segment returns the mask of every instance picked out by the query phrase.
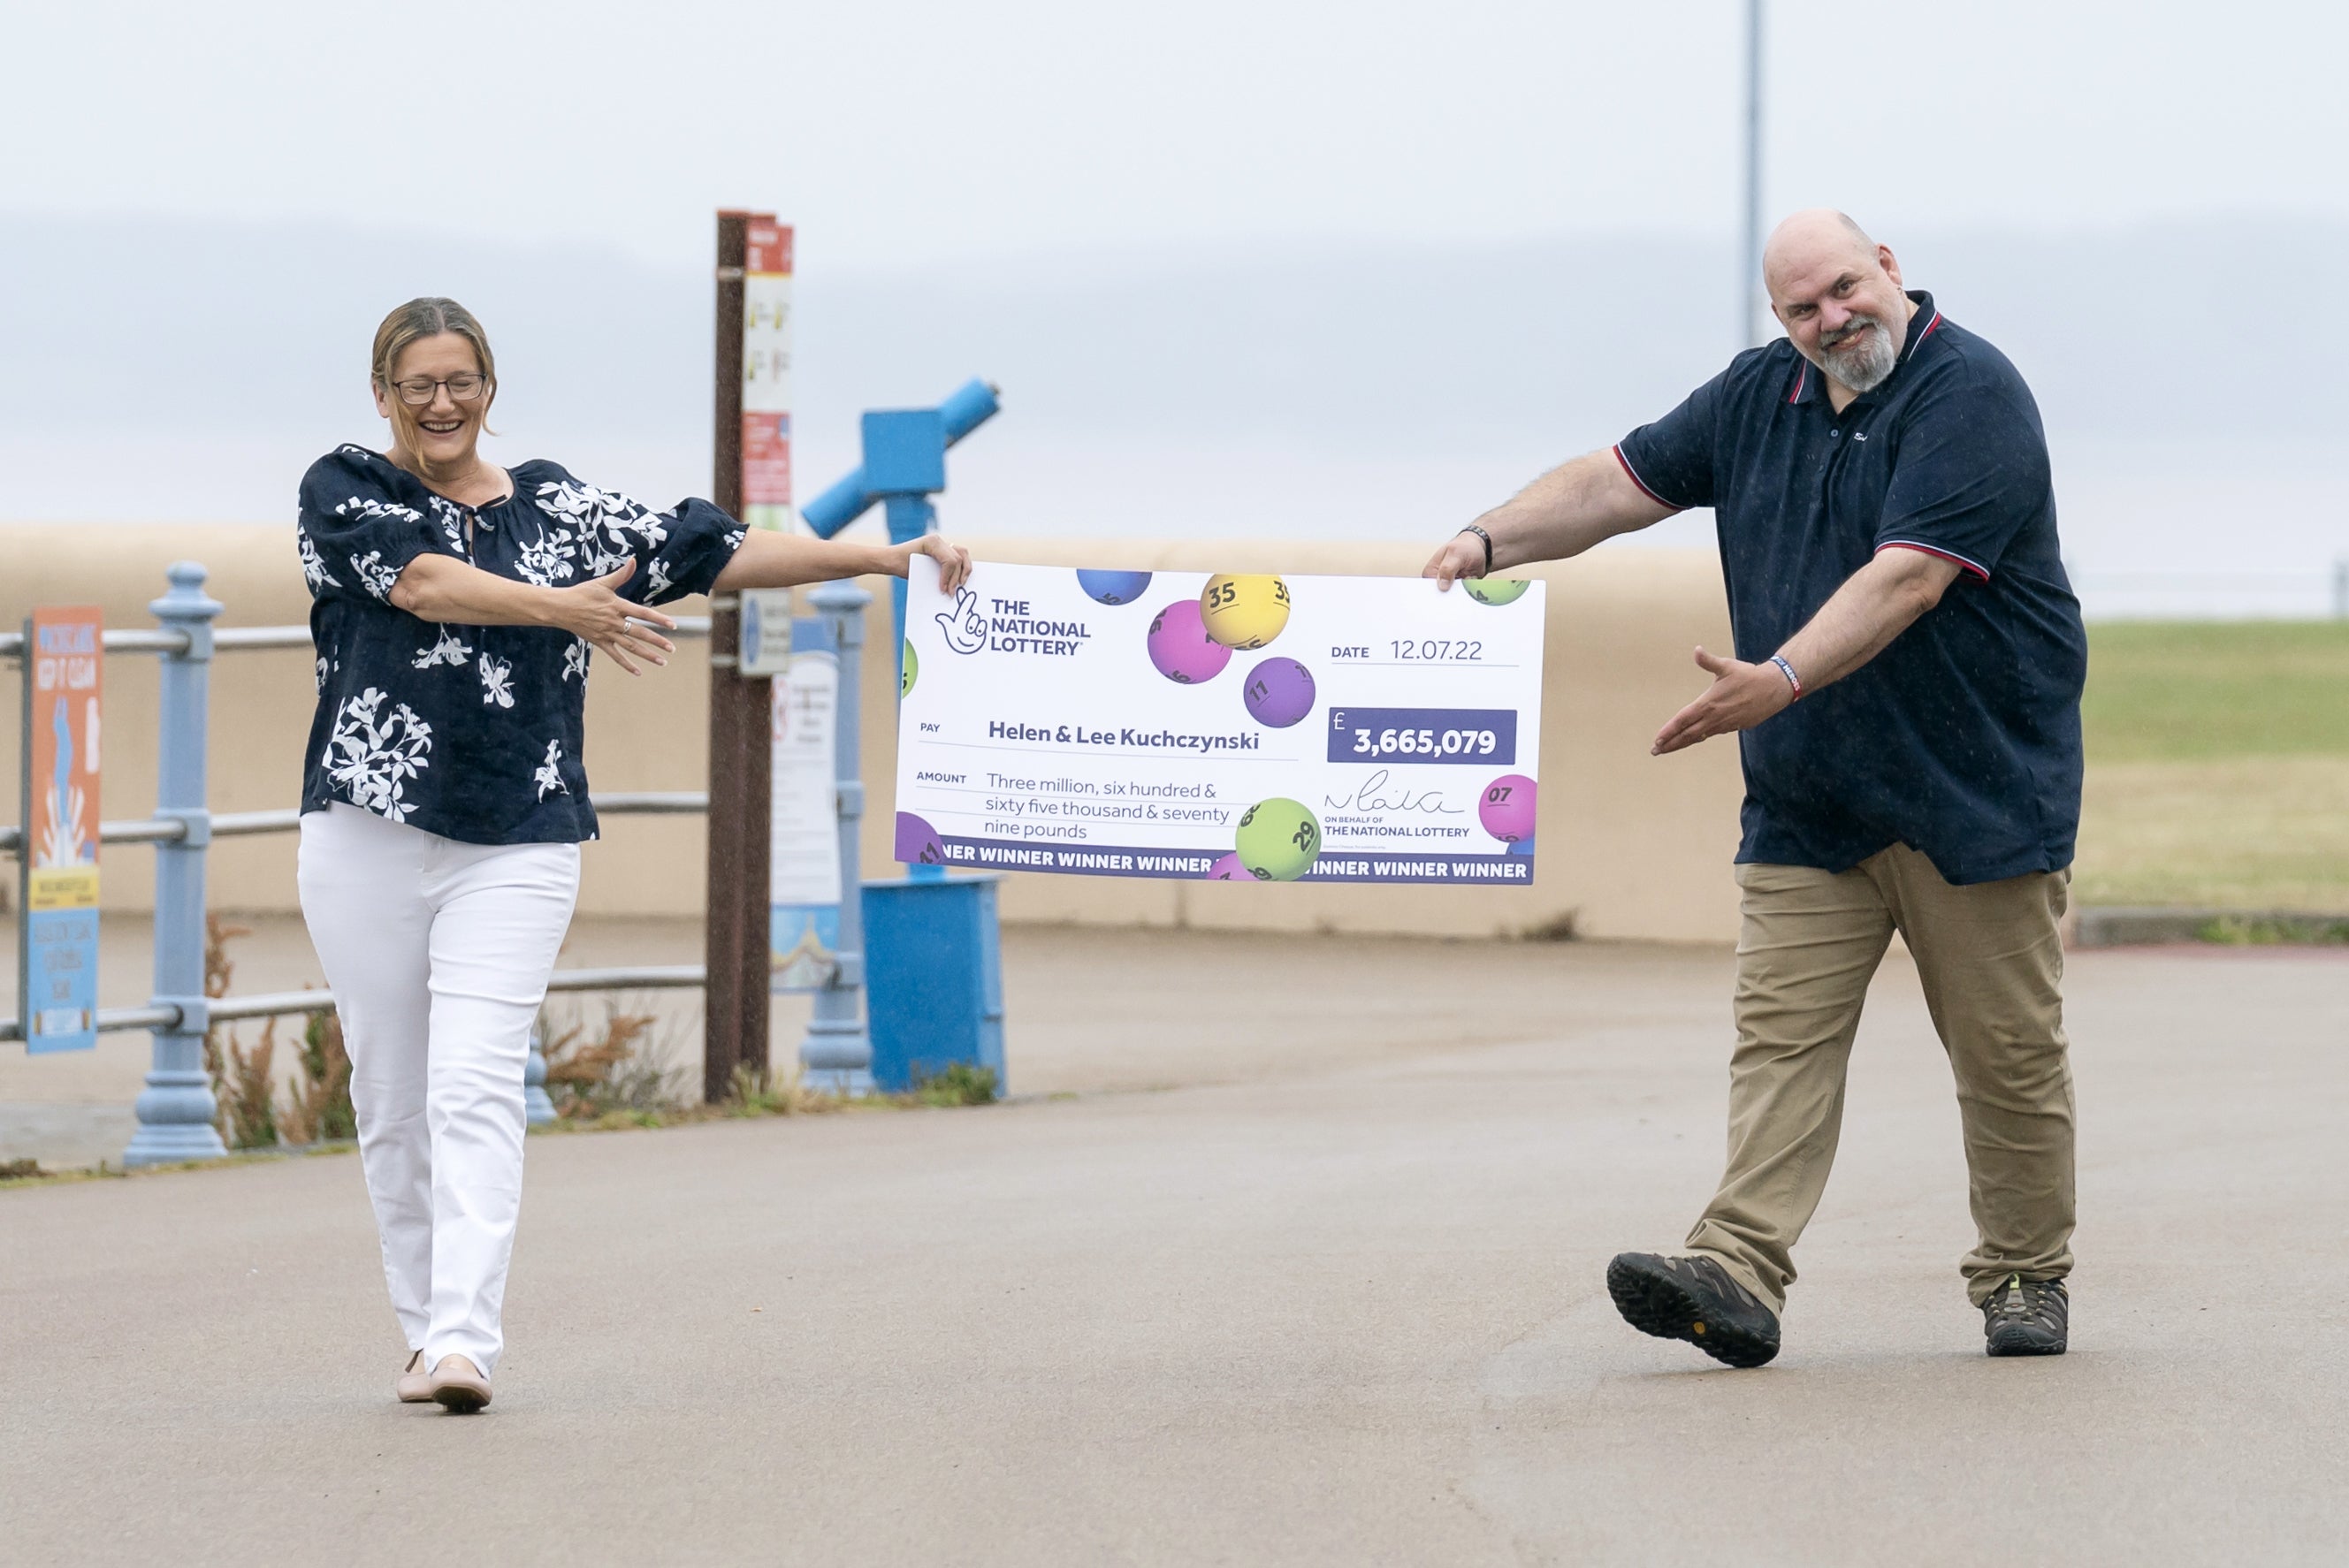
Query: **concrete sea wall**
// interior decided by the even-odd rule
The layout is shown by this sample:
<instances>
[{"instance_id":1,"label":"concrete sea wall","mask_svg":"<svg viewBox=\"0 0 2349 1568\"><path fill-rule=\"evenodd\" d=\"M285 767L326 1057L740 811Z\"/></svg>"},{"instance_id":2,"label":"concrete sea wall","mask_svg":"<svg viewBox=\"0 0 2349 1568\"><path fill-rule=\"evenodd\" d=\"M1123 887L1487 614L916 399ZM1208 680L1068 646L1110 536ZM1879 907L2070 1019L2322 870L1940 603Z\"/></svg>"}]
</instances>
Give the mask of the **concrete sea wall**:
<instances>
[{"instance_id":1,"label":"concrete sea wall","mask_svg":"<svg viewBox=\"0 0 2349 1568\"><path fill-rule=\"evenodd\" d=\"M1735 748L1720 739L1667 759L1647 755L1653 732L1702 686L1690 649L1727 644L1726 613L1717 564L1709 552L1619 548L1529 573L1550 583L1544 687L1541 852L1531 888L1232 884L1013 873L1005 878L1003 913L1019 921L1482 936L1558 926L1597 938L1721 942L1735 935L1735 894L1729 872L1740 790ZM305 622L309 608L288 525L9 524L0 526L0 624L15 627L35 603L98 603L109 627L145 627L171 561L202 562L228 626ZM700 789L706 775L706 646L688 641L668 668L635 679L599 659L589 692L586 765L596 789ZM316 696L307 651L223 654L212 686L212 803L217 811L292 806ZM1420 543L965 540L982 561L1147 570L1413 575L1428 553ZM699 818L615 818L586 856L581 911L602 914L698 913L703 894L706 832ZM153 808L157 673L151 655L117 655L106 663L104 816L141 817ZM886 583L876 582L865 680L866 868L887 872L894 800L894 686ZM211 903L222 910L285 911L295 908L290 835L218 841L211 855ZM151 851L130 844L105 851L107 906L144 911L151 903ZM0 820L16 820L20 729L13 713L0 729Z\"/></svg>"}]
</instances>

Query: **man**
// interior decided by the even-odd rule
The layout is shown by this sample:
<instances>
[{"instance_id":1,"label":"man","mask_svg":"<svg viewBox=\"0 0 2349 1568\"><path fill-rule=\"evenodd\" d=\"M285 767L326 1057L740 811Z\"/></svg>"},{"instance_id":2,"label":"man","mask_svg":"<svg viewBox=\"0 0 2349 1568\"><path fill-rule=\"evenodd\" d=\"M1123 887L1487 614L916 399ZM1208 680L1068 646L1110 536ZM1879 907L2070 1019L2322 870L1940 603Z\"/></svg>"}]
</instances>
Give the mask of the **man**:
<instances>
[{"instance_id":1,"label":"man","mask_svg":"<svg viewBox=\"0 0 2349 1568\"><path fill-rule=\"evenodd\" d=\"M2074 1208L2074 1109L2060 999L2061 940L2078 811L2085 632L2060 558L2044 433L2030 390L1998 350L1940 315L1930 294L1904 292L1897 259L1841 213L1813 210L1785 220L1764 250L1764 282L1786 338L1745 353L1661 420L1547 474L1445 543L1426 569L1439 583L1569 555L1692 506L1715 509L1735 655L1694 655L1713 684L1656 736L1657 756L1739 731L1746 789L1736 872L1742 893L1727 1171L1681 1256L1621 1253L1608 1269L1609 1295L1631 1326L1748 1367L1776 1355L1793 1247L1821 1197L1839 1134L1847 1067L1867 987L1897 929L1909 945L1958 1086L1979 1244L1960 1264L1992 1355L2057 1355L2065 1350Z\"/></svg>"}]
</instances>

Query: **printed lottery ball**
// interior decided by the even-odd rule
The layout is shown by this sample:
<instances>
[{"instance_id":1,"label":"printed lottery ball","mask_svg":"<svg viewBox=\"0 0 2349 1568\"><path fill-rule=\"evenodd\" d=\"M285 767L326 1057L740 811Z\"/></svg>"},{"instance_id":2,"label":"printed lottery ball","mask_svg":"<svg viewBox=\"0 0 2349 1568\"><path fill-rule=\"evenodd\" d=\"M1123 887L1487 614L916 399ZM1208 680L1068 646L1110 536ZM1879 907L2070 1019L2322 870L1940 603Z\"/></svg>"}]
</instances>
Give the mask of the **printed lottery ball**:
<instances>
[{"instance_id":1,"label":"printed lottery ball","mask_svg":"<svg viewBox=\"0 0 2349 1568\"><path fill-rule=\"evenodd\" d=\"M1168 678L1181 684L1200 685L1219 674L1230 660L1230 650L1208 637L1203 626L1199 603L1184 599L1167 606L1152 621L1147 636L1147 649L1153 665Z\"/></svg>"},{"instance_id":2,"label":"printed lottery ball","mask_svg":"<svg viewBox=\"0 0 2349 1568\"><path fill-rule=\"evenodd\" d=\"M906 639L903 647L901 680L901 699L910 694L917 678L919 671L919 663L916 652L910 641Z\"/></svg>"},{"instance_id":3,"label":"printed lottery ball","mask_svg":"<svg viewBox=\"0 0 2349 1568\"><path fill-rule=\"evenodd\" d=\"M1235 852L1223 855L1212 864L1206 874L1208 880L1247 882L1255 880L1244 865L1238 854Z\"/></svg>"},{"instance_id":4,"label":"printed lottery ball","mask_svg":"<svg viewBox=\"0 0 2349 1568\"><path fill-rule=\"evenodd\" d=\"M1249 674L1242 694L1248 711L1258 722L1272 727L1288 727L1302 720L1312 708L1317 692L1312 676L1303 665L1292 659L1276 656L1258 663Z\"/></svg>"},{"instance_id":5,"label":"printed lottery ball","mask_svg":"<svg viewBox=\"0 0 2349 1568\"><path fill-rule=\"evenodd\" d=\"M1495 779L1480 796L1479 819L1485 830L1495 838L1509 844L1531 839L1535 834L1537 788L1536 781L1524 776L1512 774Z\"/></svg>"},{"instance_id":6,"label":"printed lottery ball","mask_svg":"<svg viewBox=\"0 0 2349 1568\"><path fill-rule=\"evenodd\" d=\"M1269 645L1285 628L1291 605L1286 583L1278 577L1268 574L1220 574L1211 577L1198 601L1207 635L1226 648L1255 650Z\"/></svg>"},{"instance_id":7,"label":"printed lottery ball","mask_svg":"<svg viewBox=\"0 0 2349 1568\"><path fill-rule=\"evenodd\" d=\"M1153 573L1146 573L1088 570L1081 569L1076 573L1081 587L1094 601L1106 605L1121 605L1136 602L1149 587Z\"/></svg>"},{"instance_id":8,"label":"printed lottery ball","mask_svg":"<svg viewBox=\"0 0 2349 1568\"><path fill-rule=\"evenodd\" d=\"M1321 837L1319 825L1310 810L1299 801L1275 797L1253 805L1242 815L1237 831L1237 854L1243 866L1257 881L1296 881L1310 869L1318 858Z\"/></svg>"},{"instance_id":9,"label":"printed lottery ball","mask_svg":"<svg viewBox=\"0 0 2349 1568\"><path fill-rule=\"evenodd\" d=\"M1529 586L1528 580L1479 578L1462 580L1462 586L1471 598L1483 604L1497 606L1508 604L1522 597Z\"/></svg>"},{"instance_id":10,"label":"printed lottery ball","mask_svg":"<svg viewBox=\"0 0 2349 1568\"><path fill-rule=\"evenodd\" d=\"M915 814L900 811L895 818L895 859L904 864L943 865L947 860L945 848L936 830L925 820Z\"/></svg>"},{"instance_id":11,"label":"printed lottery ball","mask_svg":"<svg viewBox=\"0 0 2349 1568\"><path fill-rule=\"evenodd\" d=\"M1517 841L1510 844L1506 853L1509 855L1526 858L1534 858L1536 841L1531 838Z\"/></svg>"}]
</instances>

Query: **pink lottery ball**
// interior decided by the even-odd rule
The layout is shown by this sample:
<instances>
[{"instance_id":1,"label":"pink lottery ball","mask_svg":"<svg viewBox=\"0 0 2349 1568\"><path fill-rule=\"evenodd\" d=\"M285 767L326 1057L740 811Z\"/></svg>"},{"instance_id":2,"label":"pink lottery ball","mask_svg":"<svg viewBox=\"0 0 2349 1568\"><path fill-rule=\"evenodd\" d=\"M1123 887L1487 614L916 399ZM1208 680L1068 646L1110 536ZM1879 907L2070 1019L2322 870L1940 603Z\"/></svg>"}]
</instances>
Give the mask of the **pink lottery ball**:
<instances>
[{"instance_id":1,"label":"pink lottery ball","mask_svg":"<svg viewBox=\"0 0 2349 1568\"><path fill-rule=\"evenodd\" d=\"M1534 837L1537 813L1537 785L1534 779L1514 773L1495 779L1487 785L1479 799L1479 819L1485 830L1505 843L1514 843Z\"/></svg>"},{"instance_id":2,"label":"pink lottery ball","mask_svg":"<svg viewBox=\"0 0 2349 1568\"><path fill-rule=\"evenodd\" d=\"M1170 604L1153 619L1147 635L1147 650L1153 664L1163 676L1180 684L1197 685L1209 680L1221 672L1231 658L1231 650L1207 637L1196 599L1184 599Z\"/></svg>"},{"instance_id":3,"label":"pink lottery ball","mask_svg":"<svg viewBox=\"0 0 2349 1568\"><path fill-rule=\"evenodd\" d=\"M1251 882L1256 880L1235 851L1225 855L1216 861L1206 872L1207 880Z\"/></svg>"}]
</instances>

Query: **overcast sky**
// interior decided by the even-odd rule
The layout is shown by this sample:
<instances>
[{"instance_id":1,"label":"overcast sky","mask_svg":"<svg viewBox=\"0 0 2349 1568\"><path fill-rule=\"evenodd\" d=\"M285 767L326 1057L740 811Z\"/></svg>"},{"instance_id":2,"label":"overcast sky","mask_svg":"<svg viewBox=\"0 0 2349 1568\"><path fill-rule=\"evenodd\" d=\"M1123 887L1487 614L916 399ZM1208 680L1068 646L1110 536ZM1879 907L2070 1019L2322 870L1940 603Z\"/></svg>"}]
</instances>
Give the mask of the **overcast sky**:
<instances>
[{"instance_id":1,"label":"overcast sky","mask_svg":"<svg viewBox=\"0 0 2349 1568\"><path fill-rule=\"evenodd\" d=\"M574 236L658 263L704 255L713 207L769 206L801 224L804 269L905 265L1087 246L1227 247L1282 236L1479 240L1646 229L1725 234L1736 211L1739 0L1593 4L1562 0L1195 0L1154 6L1086 0L544 0L358 5L305 0L81 0L11 7L0 62L0 210L334 219L515 238ZM1771 0L1769 207L1834 202L1880 229L2108 225L2232 209L2343 215L2349 7L2275 0L2186 4L2179 0Z\"/></svg>"},{"instance_id":2,"label":"overcast sky","mask_svg":"<svg viewBox=\"0 0 2349 1568\"><path fill-rule=\"evenodd\" d=\"M1743 1L1188 0L1178 7L1037 0L585 0L357 5L322 0L85 0L11 10L0 56L0 517L281 517L301 466L335 439L382 439L357 371L371 326L400 297L451 291L485 314L507 373L496 459L543 454L663 502L707 483L710 214L722 204L771 208L799 228L802 493L853 463L856 409L933 399L974 372L1004 382L1007 416L957 456L947 515L960 531L1422 536L1453 528L1547 464L1653 416L1725 358L1738 317L1729 242L1738 212ZM2198 604L2227 572L2286 573L2225 603L2313 606L2349 542L2333 481L2349 450L2335 318L2304 307L2349 285L2347 5L2164 0L1770 0L1766 210L1840 204L1899 249L1912 275L2023 366L2048 412L2068 552L2093 573L2155 569L2189 578ZM1701 542L1695 513L1641 540Z\"/></svg>"}]
</instances>

